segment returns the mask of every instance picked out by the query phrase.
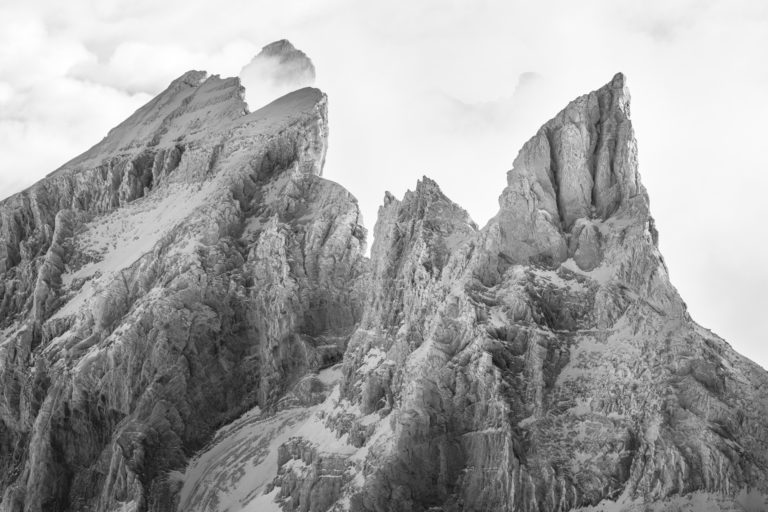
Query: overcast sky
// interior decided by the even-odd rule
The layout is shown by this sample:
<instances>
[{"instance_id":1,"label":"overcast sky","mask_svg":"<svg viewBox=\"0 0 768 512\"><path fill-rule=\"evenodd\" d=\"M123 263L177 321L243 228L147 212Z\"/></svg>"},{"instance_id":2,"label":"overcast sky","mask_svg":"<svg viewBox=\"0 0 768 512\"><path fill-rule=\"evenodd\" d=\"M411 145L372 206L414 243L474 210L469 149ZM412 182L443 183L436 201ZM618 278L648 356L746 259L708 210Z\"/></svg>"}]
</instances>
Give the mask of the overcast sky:
<instances>
[{"instance_id":1,"label":"overcast sky","mask_svg":"<svg viewBox=\"0 0 768 512\"><path fill-rule=\"evenodd\" d=\"M736 349L768 368L765 328L768 324L768 248L764 216L768 178L766 131L768 79L768 3L761 0L567 1L541 2L507 0L368 2L349 0L306 1L74 0L66 1L0 0L0 198L26 187L99 140L113 127L189 68L235 76L263 45L285 37L311 57L317 69L317 85L329 95L331 140L325 176L346 186L359 200L370 231L385 189L400 196L424 174L436 179L448 196L464 206L481 226L496 212L506 173L523 142L570 100L607 82L619 70L627 74L633 99L632 112L639 148L642 179L648 189L662 249L672 278L696 320L727 339Z\"/></svg>"}]
</instances>

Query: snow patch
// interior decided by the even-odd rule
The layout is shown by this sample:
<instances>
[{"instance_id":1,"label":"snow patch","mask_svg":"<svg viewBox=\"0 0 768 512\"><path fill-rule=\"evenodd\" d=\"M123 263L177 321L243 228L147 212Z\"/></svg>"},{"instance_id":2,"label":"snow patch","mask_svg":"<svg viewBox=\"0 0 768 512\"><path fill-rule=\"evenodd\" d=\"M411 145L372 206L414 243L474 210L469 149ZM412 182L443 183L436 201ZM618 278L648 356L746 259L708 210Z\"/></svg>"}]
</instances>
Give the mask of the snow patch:
<instances>
[{"instance_id":1,"label":"snow patch","mask_svg":"<svg viewBox=\"0 0 768 512\"><path fill-rule=\"evenodd\" d=\"M587 277L601 284L607 283L616 275L616 269L610 265L604 263L600 266L590 271L581 270L573 259L571 258L562 263L561 266L573 272Z\"/></svg>"},{"instance_id":2,"label":"snow patch","mask_svg":"<svg viewBox=\"0 0 768 512\"><path fill-rule=\"evenodd\" d=\"M342 364L337 364L337 365L324 369L318 372L318 379L326 386L330 387L341 381L342 375Z\"/></svg>"},{"instance_id":3,"label":"snow patch","mask_svg":"<svg viewBox=\"0 0 768 512\"><path fill-rule=\"evenodd\" d=\"M85 307L92 297L114 280L119 274L155 248L158 243L178 225L190 217L210 196L216 186L214 180L199 186L179 185L170 186L163 196L154 196L141 199L86 224L85 231L76 235L76 245L93 261L76 270L70 270L62 275L62 285L69 287L76 281L86 281L69 301L54 314L52 318L61 318L75 314ZM196 245L187 243L178 252L191 254Z\"/></svg>"},{"instance_id":4,"label":"snow patch","mask_svg":"<svg viewBox=\"0 0 768 512\"><path fill-rule=\"evenodd\" d=\"M251 510L271 510L266 503L274 501L264 492L277 474L278 447L292 438L299 437L311 442L319 452L352 455L358 449L347 443L347 434L340 437L325 425L325 416L339 404L340 391L337 385L326 401L314 407L289 409L265 417L257 407L231 425L221 428L207 449L192 460L182 478L183 482L178 510L186 512L231 512Z\"/></svg>"}]
</instances>

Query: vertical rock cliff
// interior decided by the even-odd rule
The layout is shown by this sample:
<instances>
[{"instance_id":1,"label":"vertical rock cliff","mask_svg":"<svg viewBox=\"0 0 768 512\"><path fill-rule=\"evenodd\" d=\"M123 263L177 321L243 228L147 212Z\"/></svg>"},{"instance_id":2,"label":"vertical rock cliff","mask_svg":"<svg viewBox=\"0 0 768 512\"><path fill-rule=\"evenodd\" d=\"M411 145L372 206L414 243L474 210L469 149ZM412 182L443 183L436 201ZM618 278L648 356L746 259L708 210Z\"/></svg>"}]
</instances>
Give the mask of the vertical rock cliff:
<instances>
[{"instance_id":1,"label":"vertical rock cliff","mask_svg":"<svg viewBox=\"0 0 768 512\"><path fill-rule=\"evenodd\" d=\"M366 233L354 198L339 185L321 178L328 132L325 95L314 89L300 89L248 114L238 81L190 71L85 153L29 189L0 203L0 511L356 511L631 511L768 510L768 374L690 318L666 271L641 180L624 75L572 102L525 143L508 174L498 213L482 230L427 177L400 200L387 193L379 212L370 259L364 257Z\"/></svg>"}]
</instances>

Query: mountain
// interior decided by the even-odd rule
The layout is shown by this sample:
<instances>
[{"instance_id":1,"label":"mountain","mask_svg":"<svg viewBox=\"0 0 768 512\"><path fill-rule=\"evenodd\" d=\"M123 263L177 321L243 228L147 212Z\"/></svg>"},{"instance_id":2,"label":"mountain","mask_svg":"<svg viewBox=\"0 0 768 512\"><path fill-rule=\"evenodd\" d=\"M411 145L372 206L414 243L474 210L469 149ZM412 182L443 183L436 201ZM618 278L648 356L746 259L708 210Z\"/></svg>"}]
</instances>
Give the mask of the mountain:
<instances>
[{"instance_id":1,"label":"mountain","mask_svg":"<svg viewBox=\"0 0 768 512\"><path fill-rule=\"evenodd\" d=\"M313 86L315 82L315 68L310 58L303 52L297 49L288 40L278 40L264 47L241 71L239 76L248 95L247 100L251 108L258 108L268 103L273 99L300 88Z\"/></svg>"},{"instance_id":2,"label":"mountain","mask_svg":"<svg viewBox=\"0 0 768 512\"><path fill-rule=\"evenodd\" d=\"M768 374L690 318L683 301L670 283L640 177L625 77L619 73L606 86L574 100L524 145L507 176L498 213L482 230L426 176L400 200L387 193L379 210L370 258L356 200L342 186L322 178L328 131L326 96L314 88L298 89L249 114L240 82L191 70L111 132L101 142L25 191L0 201L0 511L359 511L679 511L768 509Z\"/></svg>"}]
</instances>

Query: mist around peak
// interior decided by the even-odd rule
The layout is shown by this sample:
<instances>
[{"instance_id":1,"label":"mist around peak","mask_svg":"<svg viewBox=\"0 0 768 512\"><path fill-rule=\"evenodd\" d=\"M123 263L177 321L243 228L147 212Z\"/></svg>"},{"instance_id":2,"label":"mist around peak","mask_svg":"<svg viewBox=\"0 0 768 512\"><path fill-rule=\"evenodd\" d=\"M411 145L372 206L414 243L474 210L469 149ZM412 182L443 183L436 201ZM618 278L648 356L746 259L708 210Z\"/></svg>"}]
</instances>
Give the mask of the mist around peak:
<instances>
[{"instance_id":1,"label":"mist around peak","mask_svg":"<svg viewBox=\"0 0 768 512\"><path fill-rule=\"evenodd\" d=\"M266 45L240 72L241 83L245 88L245 99L251 112L286 94L298 89L314 85L315 81L315 68L310 58L303 52L297 49L287 40L283 39Z\"/></svg>"}]
</instances>

